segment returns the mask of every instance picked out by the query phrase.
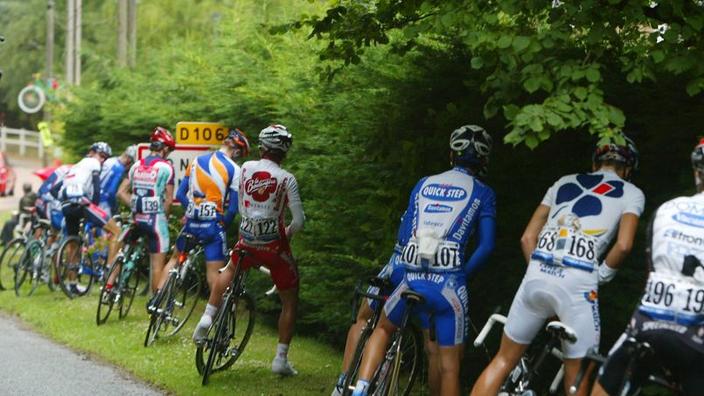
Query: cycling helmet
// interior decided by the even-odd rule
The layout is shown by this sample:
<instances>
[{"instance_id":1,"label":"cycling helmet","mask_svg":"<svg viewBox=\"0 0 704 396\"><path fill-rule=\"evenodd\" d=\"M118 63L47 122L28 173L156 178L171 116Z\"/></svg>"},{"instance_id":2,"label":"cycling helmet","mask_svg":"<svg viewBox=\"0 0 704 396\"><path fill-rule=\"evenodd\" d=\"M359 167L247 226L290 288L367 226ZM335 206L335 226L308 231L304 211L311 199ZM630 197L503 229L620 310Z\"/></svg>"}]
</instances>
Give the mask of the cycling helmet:
<instances>
[{"instance_id":1,"label":"cycling helmet","mask_svg":"<svg viewBox=\"0 0 704 396\"><path fill-rule=\"evenodd\" d=\"M106 158L112 156L112 152L111 148L107 143L103 142L95 142L97 143L93 143L89 150L99 154L100 154L106 157Z\"/></svg>"},{"instance_id":2,"label":"cycling helmet","mask_svg":"<svg viewBox=\"0 0 704 396\"><path fill-rule=\"evenodd\" d=\"M158 126L154 128L150 137L150 148L153 150L161 150L164 146L168 147L172 150L174 150L176 146L175 140L170 132L165 128Z\"/></svg>"},{"instance_id":3,"label":"cycling helmet","mask_svg":"<svg viewBox=\"0 0 704 396\"><path fill-rule=\"evenodd\" d=\"M259 145L265 149L268 150L280 151L282 153L286 153L289 149L292 143L292 136L289 132L286 127L282 125L274 124L262 130L259 135Z\"/></svg>"},{"instance_id":4,"label":"cycling helmet","mask_svg":"<svg viewBox=\"0 0 704 396\"><path fill-rule=\"evenodd\" d=\"M450 142L450 146L453 156L453 163L457 165L477 167L478 175L482 176L486 175L489 161L489 157L493 141L491 137L486 130L479 126L475 125L465 125L458 128L451 133Z\"/></svg>"},{"instance_id":5,"label":"cycling helmet","mask_svg":"<svg viewBox=\"0 0 704 396\"><path fill-rule=\"evenodd\" d=\"M124 153L129 157L132 162L134 162L137 156L137 146L135 145L131 145L126 148Z\"/></svg>"},{"instance_id":6,"label":"cycling helmet","mask_svg":"<svg viewBox=\"0 0 704 396\"><path fill-rule=\"evenodd\" d=\"M628 167L632 168L634 171L638 170L639 162L639 153L632 139L622 134L622 136L626 142L622 145L614 143L611 143L603 145L597 145L592 157L592 161L596 163L604 161L611 160L624 163Z\"/></svg>"},{"instance_id":7,"label":"cycling helmet","mask_svg":"<svg viewBox=\"0 0 704 396\"><path fill-rule=\"evenodd\" d=\"M701 138L691 154L692 167L698 171L704 172L704 138Z\"/></svg>"},{"instance_id":8,"label":"cycling helmet","mask_svg":"<svg viewBox=\"0 0 704 396\"><path fill-rule=\"evenodd\" d=\"M225 140L230 140L234 148L239 150L239 157L246 157L249 153L250 149L250 145L245 133L237 128L231 128Z\"/></svg>"}]
</instances>

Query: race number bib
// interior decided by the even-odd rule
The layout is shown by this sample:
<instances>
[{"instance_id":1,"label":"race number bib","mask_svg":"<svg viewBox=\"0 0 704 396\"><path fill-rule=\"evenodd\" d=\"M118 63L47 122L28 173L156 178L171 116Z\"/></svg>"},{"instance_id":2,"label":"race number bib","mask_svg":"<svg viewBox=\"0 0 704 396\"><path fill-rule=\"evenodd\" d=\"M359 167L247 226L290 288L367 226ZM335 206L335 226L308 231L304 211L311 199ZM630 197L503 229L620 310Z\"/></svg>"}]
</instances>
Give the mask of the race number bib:
<instances>
[{"instance_id":1,"label":"race number bib","mask_svg":"<svg viewBox=\"0 0 704 396\"><path fill-rule=\"evenodd\" d=\"M141 197L133 194L132 201L132 209L134 213L150 214L159 213L161 210L161 201L159 197Z\"/></svg>"},{"instance_id":2,"label":"race number bib","mask_svg":"<svg viewBox=\"0 0 704 396\"><path fill-rule=\"evenodd\" d=\"M436 253L428 260L427 269L431 271L446 271L455 270L461 267L462 263L460 259L459 248L459 243L450 241L441 241L438 245ZM420 270L425 268L420 256L418 241L413 237L404 247L399 262L407 267Z\"/></svg>"},{"instance_id":3,"label":"race number bib","mask_svg":"<svg viewBox=\"0 0 704 396\"><path fill-rule=\"evenodd\" d=\"M198 204L190 203L187 209L186 213L186 217L198 220L212 220L216 219L217 215L217 207L215 203L211 202L202 202Z\"/></svg>"},{"instance_id":4,"label":"race number bib","mask_svg":"<svg viewBox=\"0 0 704 396\"><path fill-rule=\"evenodd\" d=\"M684 324L699 324L704 323L704 285L700 284L689 278L683 278L651 271L645 292L641 300L640 311L657 319L669 320Z\"/></svg>"},{"instance_id":5,"label":"race number bib","mask_svg":"<svg viewBox=\"0 0 704 396\"><path fill-rule=\"evenodd\" d=\"M562 265L582 269L591 272L598 265L597 248L597 238L570 227L547 227L543 229L538 238L538 242L535 250L531 256L531 258L542 261L548 264L557 265Z\"/></svg>"},{"instance_id":6,"label":"race number bib","mask_svg":"<svg viewBox=\"0 0 704 396\"><path fill-rule=\"evenodd\" d=\"M279 239L279 224L277 219L261 219L243 218L240 224L240 231L243 237L250 240L269 241Z\"/></svg>"},{"instance_id":7,"label":"race number bib","mask_svg":"<svg viewBox=\"0 0 704 396\"><path fill-rule=\"evenodd\" d=\"M67 183L65 193L66 191L66 196L69 198L75 198L82 197L84 194L83 188L81 185L75 184L68 184Z\"/></svg>"}]
</instances>

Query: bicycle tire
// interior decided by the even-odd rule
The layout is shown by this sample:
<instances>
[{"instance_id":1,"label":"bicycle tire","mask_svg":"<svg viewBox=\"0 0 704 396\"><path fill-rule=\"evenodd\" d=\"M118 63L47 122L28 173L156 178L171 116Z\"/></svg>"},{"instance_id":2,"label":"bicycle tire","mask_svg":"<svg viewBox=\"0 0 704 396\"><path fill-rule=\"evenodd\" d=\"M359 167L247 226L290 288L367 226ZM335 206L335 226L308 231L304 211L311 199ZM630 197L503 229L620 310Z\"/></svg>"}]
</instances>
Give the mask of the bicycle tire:
<instances>
[{"instance_id":1,"label":"bicycle tire","mask_svg":"<svg viewBox=\"0 0 704 396\"><path fill-rule=\"evenodd\" d=\"M342 395L345 396L351 396L353 389L349 389L354 387L357 381L358 373L360 365L361 365L363 352L367 342L373 330L373 326L368 321L361 332L352 360L350 361L350 365L346 373L345 382L344 380Z\"/></svg>"},{"instance_id":2,"label":"bicycle tire","mask_svg":"<svg viewBox=\"0 0 704 396\"><path fill-rule=\"evenodd\" d=\"M186 272L184 278L178 280L175 286L173 296L175 301L170 313L171 318L178 322L168 334L168 336L172 336L178 333L184 326L192 314L198 301L202 287L202 280L191 265Z\"/></svg>"},{"instance_id":3,"label":"bicycle tire","mask_svg":"<svg viewBox=\"0 0 704 396\"><path fill-rule=\"evenodd\" d=\"M25 250L26 240L23 238L16 238L9 242L5 247L0 257L0 290L7 290L14 289L14 280L16 269L21 257Z\"/></svg>"},{"instance_id":4,"label":"bicycle tire","mask_svg":"<svg viewBox=\"0 0 704 396\"><path fill-rule=\"evenodd\" d=\"M114 305L115 294L120 292L121 286L118 282L109 292L107 287L103 286L99 294L98 301L98 305L96 315L96 324L99 326L105 323L109 317ZM108 274L108 280L120 267L122 258L118 257Z\"/></svg>"},{"instance_id":5,"label":"bicycle tire","mask_svg":"<svg viewBox=\"0 0 704 396\"><path fill-rule=\"evenodd\" d=\"M29 297L35 292L41 282L40 266L44 259L44 251L41 242L37 240L32 240L27 245L15 274L15 281L14 288L16 297ZM36 274L34 274L35 270L35 263L40 263Z\"/></svg>"},{"instance_id":6,"label":"bicycle tire","mask_svg":"<svg viewBox=\"0 0 704 396\"><path fill-rule=\"evenodd\" d=\"M203 376L202 385L207 385L210 376L214 373L228 369L236 362L243 353L253 332L256 314L255 300L246 292L237 297L228 299L227 305L223 302L224 309L219 312L213 325L208 332L214 336L206 338L206 342L198 346L196 353L196 366L199 373ZM238 334L238 329L244 329L242 335ZM207 352L207 360L204 358Z\"/></svg>"},{"instance_id":7,"label":"bicycle tire","mask_svg":"<svg viewBox=\"0 0 704 396\"><path fill-rule=\"evenodd\" d=\"M171 290L175 281L175 275L170 275L164 287L160 290L155 299L155 309L150 316L150 322L145 339L144 344L145 347L152 345L156 340L163 324L166 314L166 306L171 296Z\"/></svg>"},{"instance_id":8,"label":"bicycle tire","mask_svg":"<svg viewBox=\"0 0 704 396\"><path fill-rule=\"evenodd\" d=\"M424 364L423 360L423 338L422 331L414 325L409 325L402 330L397 330L392 339L390 348L395 348L396 350L392 355L393 357L391 362L387 361L388 351L385 355L385 359L382 363L370 382L370 389L369 394L376 396L401 395L407 396L410 395L421 368Z\"/></svg>"},{"instance_id":9,"label":"bicycle tire","mask_svg":"<svg viewBox=\"0 0 704 396\"><path fill-rule=\"evenodd\" d=\"M57 270L59 281L62 291L70 298L83 296L89 292L93 281L93 270L92 261L90 255L82 251L82 240L76 236L71 236L63 240L58 251ZM68 244L73 244L78 256L78 262L70 265L67 264L68 258L66 257ZM78 288L78 293L73 293L70 288L69 279L71 272L75 272L75 275Z\"/></svg>"},{"instance_id":10,"label":"bicycle tire","mask_svg":"<svg viewBox=\"0 0 704 396\"><path fill-rule=\"evenodd\" d=\"M140 277L135 272L135 268L131 268L125 276L120 285L121 291L121 299L119 305L119 319L125 319L131 308L139 285Z\"/></svg>"}]
</instances>

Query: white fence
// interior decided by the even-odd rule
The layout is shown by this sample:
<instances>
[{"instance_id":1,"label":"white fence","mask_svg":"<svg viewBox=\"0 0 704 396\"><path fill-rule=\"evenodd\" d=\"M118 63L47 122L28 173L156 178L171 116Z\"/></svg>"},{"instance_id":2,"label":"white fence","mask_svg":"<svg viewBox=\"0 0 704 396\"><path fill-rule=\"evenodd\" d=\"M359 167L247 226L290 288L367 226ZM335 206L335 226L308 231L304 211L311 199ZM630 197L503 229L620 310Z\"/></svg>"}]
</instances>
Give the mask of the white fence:
<instances>
[{"instance_id":1,"label":"white fence","mask_svg":"<svg viewBox=\"0 0 704 396\"><path fill-rule=\"evenodd\" d=\"M44 149L39 132L22 129L16 129L0 126L0 151L6 152L9 146L16 146L20 156L25 156L27 153L27 148L35 149L39 158L44 158Z\"/></svg>"}]
</instances>

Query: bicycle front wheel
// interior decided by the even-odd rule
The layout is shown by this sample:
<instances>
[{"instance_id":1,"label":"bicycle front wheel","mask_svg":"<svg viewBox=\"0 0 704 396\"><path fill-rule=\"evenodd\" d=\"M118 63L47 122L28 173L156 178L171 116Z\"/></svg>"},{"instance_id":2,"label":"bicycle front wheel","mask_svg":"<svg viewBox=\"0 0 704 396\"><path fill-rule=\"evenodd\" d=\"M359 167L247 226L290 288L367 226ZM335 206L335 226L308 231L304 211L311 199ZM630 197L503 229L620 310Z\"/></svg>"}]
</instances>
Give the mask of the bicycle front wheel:
<instances>
[{"instance_id":1,"label":"bicycle front wheel","mask_svg":"<svg viewBox=\"0 0 704 396\"><path fill-rule=\"evenodd\" d=\"M26 249L26 240L23 238L16 238L8 243L0 256L0 290L9 290L14 288L14 279L16 270L22 256Z\"/></svg>"},{"instance_id":2,"label":"bicycle front wheel","mask_svg":"<svg viewBox=\"0 0 704 396\"><path fill-rule=\"evenodd\" d=\"M43 249L41 244L38 240L33 240L28 244L15 273L15 278L14 287L16 296L20 297L25 296L31 296L34 292L41 282L41 266L43 265L44 255Z\"/></svg>"},{"instance_id":3,"label":"bicycle front wheel","mask_svg":"<svg viewBox=\"0 0 704 396\"><path fill-rule=\"evenodd\" d=\"M202 282L201 278L191 266L186 272L183 278L178 280L173 294L174 302L170 313L171 321L173 327L168 334L170 336L177 334L189 319L196 306L202 287Z\"/></svg>"},{"instance_id":4,"label":"bicycle front wheel","mask_svg":"<svg viewBox=\"0 0 704 396\"><path fill-rule=\"evenodd\" d=\"M169 301L172 300L172 292L175 282L175 275L171 273L165 285L159 292L155 298L154 309L151 313L149 326L145 337L144 346L147 347L155 342L158 337L158 333L167 325L167 309Z\"/></svg>"},{"instance_id":5,"label":"bicycle front wheel","mask_svg":"<svg viewBox=\"0 0 704 396\"><path fill-rule=\"evenodd\" d=\"M115 293L119 293L121 286L118 281L118 284L108 291L107 287L104 285L100 291L98 305L96 315L96 323L98 326L106 322L113 308ZM119 270L122 266L122 260L119 256L111 268L106 279L110 279L110 277L115 277L119 276Z\"/></svg>"},{"instance_id":6,"label":"bicycle front wheel","mask_svg":"<svg viewBox=\"0 0 704 396\"><path fill-rule=\"evenodd\" d=\"M120 283L121 293L121 297L119 305L119 319L125 318L129 312L133 303L135 296L138 292L140 277L138 273L136 273L136 268L132 267L122 272L126 272L121 275L123 278Z\"/></svg>"},{"instance_id":7,"label":"bicycle front wheel","mask_svg":"<svg viewBox=\"0 0 704 396\"><path fill-rule=\"evenodd\" d=\"M91 258L89 253L83 251L82 241L76 236L72 236L65 239L62 243L59 249L57 263L57 272L59 279L59 283L63 292L70 298L86 295L93 283L93 267Z\"/></svg>"}]
</instances>

